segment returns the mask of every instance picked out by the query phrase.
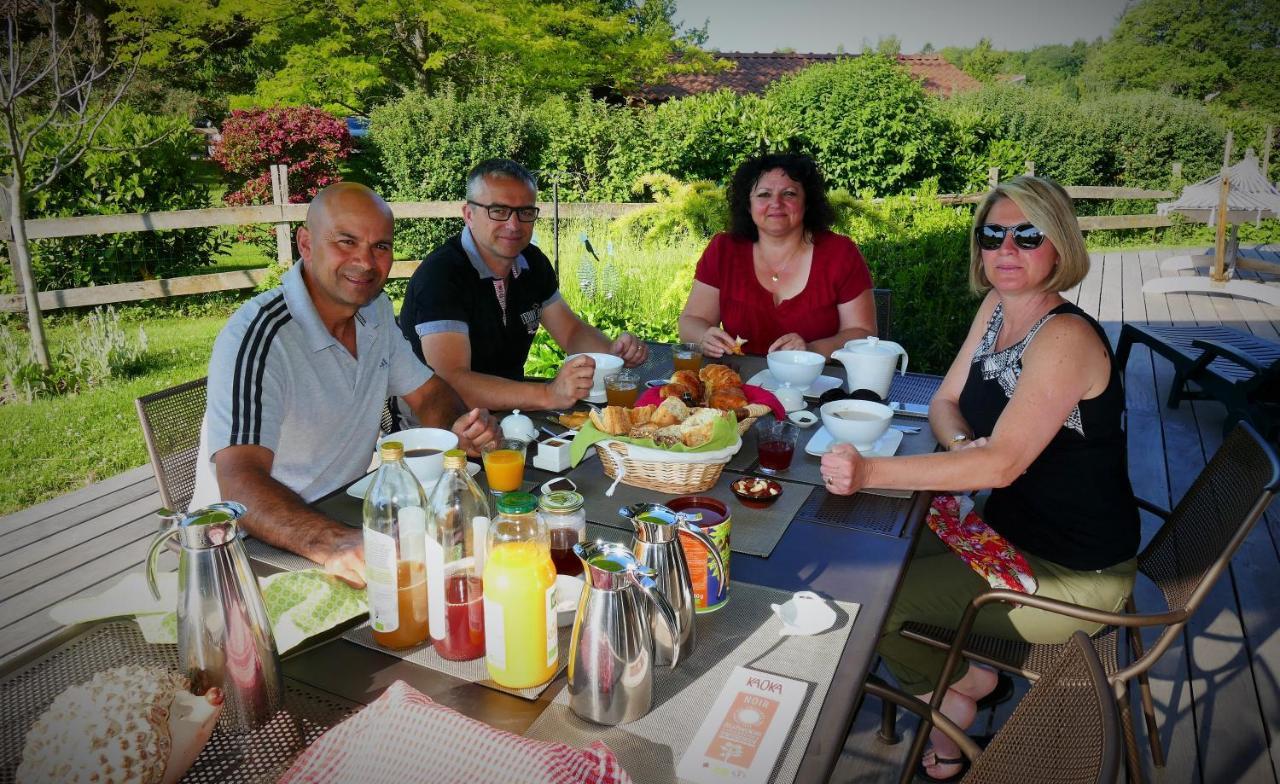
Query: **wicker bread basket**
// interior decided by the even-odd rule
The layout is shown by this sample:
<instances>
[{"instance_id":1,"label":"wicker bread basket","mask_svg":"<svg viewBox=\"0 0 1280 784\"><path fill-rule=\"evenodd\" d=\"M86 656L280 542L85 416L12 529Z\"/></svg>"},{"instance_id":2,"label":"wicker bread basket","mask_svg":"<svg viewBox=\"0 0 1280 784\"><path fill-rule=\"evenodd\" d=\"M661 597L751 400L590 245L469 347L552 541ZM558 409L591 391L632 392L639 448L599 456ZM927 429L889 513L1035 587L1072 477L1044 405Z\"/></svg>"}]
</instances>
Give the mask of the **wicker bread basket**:
<instances>
[{"instance_id":1,"label":"wicker bread basket","mask_svg":"<svg viewBox=\"0 0 1280 784\"><path fill-rule=\"evenodd\" d=\"M691 463L639 460L630 456L626 444L614 441L607 448L602 442L594 445L606 476L617 482L620 462L622 470L621 483L670 494L685 494L705 491L714 486L730 458L718 463ZM756 421L754 416L738 422L739 435L745 434Z\"/></svg>"}]
</instances>

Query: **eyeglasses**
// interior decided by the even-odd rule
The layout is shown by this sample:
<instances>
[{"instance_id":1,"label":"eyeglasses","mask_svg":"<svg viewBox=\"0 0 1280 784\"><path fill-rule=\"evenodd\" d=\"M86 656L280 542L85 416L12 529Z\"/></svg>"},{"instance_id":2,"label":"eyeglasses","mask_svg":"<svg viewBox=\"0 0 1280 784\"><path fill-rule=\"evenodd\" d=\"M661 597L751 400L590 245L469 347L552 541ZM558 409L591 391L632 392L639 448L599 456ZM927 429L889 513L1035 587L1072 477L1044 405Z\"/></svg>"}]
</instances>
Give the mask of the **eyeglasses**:
<instances>
[{"instance_id":1,"label":"eyeglasses","mask_svg":"<svg viewBox=\"0 0 1280 784\"><path fill-rule=\"evenodd\" d=\"M502 222L507 221L514 212L519 222L526 223L533 223L539 217L540 207L514 207L506 205L496 204L487 205L468 200L467 203L484 209L491 220Z\"/></svg>"},{"instance_id":2,"label":"eyeglasses","mask_svg":"<svg viewBox=\"0 0 1280 784\"><path fill-rule=\"evenodd\" d=\"M999 249L1002 245L1007 234L1012 234L1014 245L1023 250L1033 250L1041 246L1045 239L1044 233L1030 222L1008 227L997 224L988 223L975 228L975 235L977 243L981 249L991 251Z\"/></svg>"}]
</instances>

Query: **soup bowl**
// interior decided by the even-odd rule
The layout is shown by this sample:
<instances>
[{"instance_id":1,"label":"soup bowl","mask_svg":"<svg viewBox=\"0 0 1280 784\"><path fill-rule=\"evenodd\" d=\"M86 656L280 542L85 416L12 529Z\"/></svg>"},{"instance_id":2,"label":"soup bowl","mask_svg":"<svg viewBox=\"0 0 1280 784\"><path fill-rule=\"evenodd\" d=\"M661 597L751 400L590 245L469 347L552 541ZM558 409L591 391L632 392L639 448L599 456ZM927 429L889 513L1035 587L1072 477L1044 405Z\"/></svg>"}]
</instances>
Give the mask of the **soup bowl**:
<instances>
[{"instance_id":1,"label":"soup bowl","mask_svg":"<svg viewBox=\"0 0 1280 784\"><path fill-rule=\"evenodd\" d=\"M867 451L887 431L893 416L893 410L888 406L870 401L846 399L829 402L820 407L819 412L824 426L837 442L851 443L860 451Z\"/></svg>"},{"instance_id":2,"label":"soup bowl","mask_svg":"<svg viewBox=\"0 0 1280 784\"><path fill-rule=\"evenodd\" d=\"M443 470L443 455L445 451L457 448L459 441L457 435L448 430L420 427L407 429L381 437L378 441L379 448L386 441L398 441L403 444L405 452L405 464L424 487L424 492L430 494L431 486L439 477ZM423 454L414 455L415 451Z\"/></svg>"},{"instance_id":3,"label":"soup bowl","mask_svg":"<svg viewBox=\"0 0 1280 784\"><path fill-rule=\"evenodd\" d=\"M799 350L781 350L768 354L767 359L769 371L778 382L791 385L803 391L808 389L821 373L826 359L820 354L814 352Z\"/></svg>"}]
</instances>

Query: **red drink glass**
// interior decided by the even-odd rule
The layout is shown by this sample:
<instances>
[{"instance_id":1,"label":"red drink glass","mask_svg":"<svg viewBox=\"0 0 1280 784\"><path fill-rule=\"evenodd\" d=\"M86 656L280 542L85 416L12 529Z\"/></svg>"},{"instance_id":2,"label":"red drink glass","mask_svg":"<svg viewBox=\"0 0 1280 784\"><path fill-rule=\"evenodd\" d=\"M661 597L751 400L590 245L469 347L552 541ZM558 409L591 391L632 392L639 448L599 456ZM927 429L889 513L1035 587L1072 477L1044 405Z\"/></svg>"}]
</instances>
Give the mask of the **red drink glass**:
<instances>
[{"instance_id":1,"label":"red drink glass","mask_svg":"<svg viewBox=\"0 0 1280 784\"><path fill-rule=\"evenodd\" d=\"M458 661L475 659L485 655L483 595L483 584L480 578L466 573L447 575L445 582L445 599L446 627L444 637L432 640L436 651L442 658Z\"/></svg>"},{"instance_id":2,"label":"red drink glass","mask_svg":"<svg viewBox=\"0 0 1280 784\"><path fill-rule=\"evenodd\" d=\"M798 436L798 427L787 421L779 421L761 426L757 441L759 465L760 471L767 474L775 474L788 470L792 460Z\"/></svg>"},{"instance_id":3,"label":"red drink glass","mask_svg":"<svg viewBox=\"0 0 1280 784\"><path fill-rule=\"evenodd\" d=\"M573 551L573 546L582 540L579 531L575 528L562 527L551 529L550 534L550 550L551 558L557 574L572 576L579 576L583 574L584 570L582 562Z\"/></svg>"}]
</instances>

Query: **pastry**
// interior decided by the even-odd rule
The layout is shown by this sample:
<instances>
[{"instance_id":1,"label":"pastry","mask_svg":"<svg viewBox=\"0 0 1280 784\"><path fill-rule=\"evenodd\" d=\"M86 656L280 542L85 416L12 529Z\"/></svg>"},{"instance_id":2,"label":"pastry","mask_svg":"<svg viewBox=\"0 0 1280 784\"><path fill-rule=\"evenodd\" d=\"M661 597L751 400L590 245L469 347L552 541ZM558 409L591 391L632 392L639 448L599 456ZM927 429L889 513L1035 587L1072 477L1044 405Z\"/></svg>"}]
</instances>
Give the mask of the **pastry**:
<instances>
[{"instance_id":1,"label":"pastry","mask_svg":"<svg viewBox=\"0 0 1280 784\"><path fill-rule=\"evenodd\" d=\"M683 399L693 402L697 402L701 399L699 390L686 384L673 382L664 385L659 390L660 398L665 399L671 397Z\"/></svg>"},{"instance_id":2,"label":"pastry","mask_svg":"<svg viewBox=\"0 0 1280 784\"><path fill-rule=\"evenodd\" d=\"M631 420L627 409L620 406L608 406L601 410L594 409L589 413L590 420L595 427L602 432L612 435L621 435L628 432L631 428Z\"/></svg>"},{"instance_id":3,"label":"pastry","mask_svg":"<svg viewBox=\"0 0 1280 784\"><path fill-rule=\"evenodd\" d=\"M699 376L706 388L706 394L710 394L716 388L728 386L742 386L742 380L739 374L728 367L723 365L711 364L700 368Z\"/></svg>"},{"instance_id":4,"label":"pastry","mask_svg":"<svg viewBox=\"0 0 1280 784\"><path fill-rule=\"evenodd\" d=\"M715 386L706 399L707 406L715 409L731 411L745 406L749 403L741 386Z\"/></svg>"},{"instance_id":5,"label":"pastry","mask_svg":"<svg viewBox=\"0 0 1280 784\"><path fill-rule=\"evenodd\" d=\"M649 423L657 407L655 404L631 409L630 414L631 423L633 427L645 425Z\"/></svg>"},{"instance_id":6,"label":"pastry","mask_svg":"<svg viewBox=\"0 0 1280 784\"><path fill-rule=\"evenodd\" d=\"M682 384L689 387L692 392L692 399L695 401L702 401L704 393L703 384L699 377L698 373L691 370L681 370L674 372L670 379L670 384Z\"/></svg>"},{"instance_id":7,"label":"pastry","mask_svg":"<svg viewBox=\"0 0 1280 784\"><path fill-rule=\"evenodd\" d=\"M575 430L581 427L588 420L588 412L584 411L577 411L564 414L557 416L557 421L564 427Z\"/></svg>"},{"instance_id":8,"label":"pastry","mask_svg":"<svg viewBox=\"0 0 1280 784\"><path fill-rule=\"evenodd\" d=\"M711 440L715 423L723 413L715 409L705 408L698 408L679 425L682 441L686 446L693 447L701 446Z\"/></svg>"}]
</instances>

